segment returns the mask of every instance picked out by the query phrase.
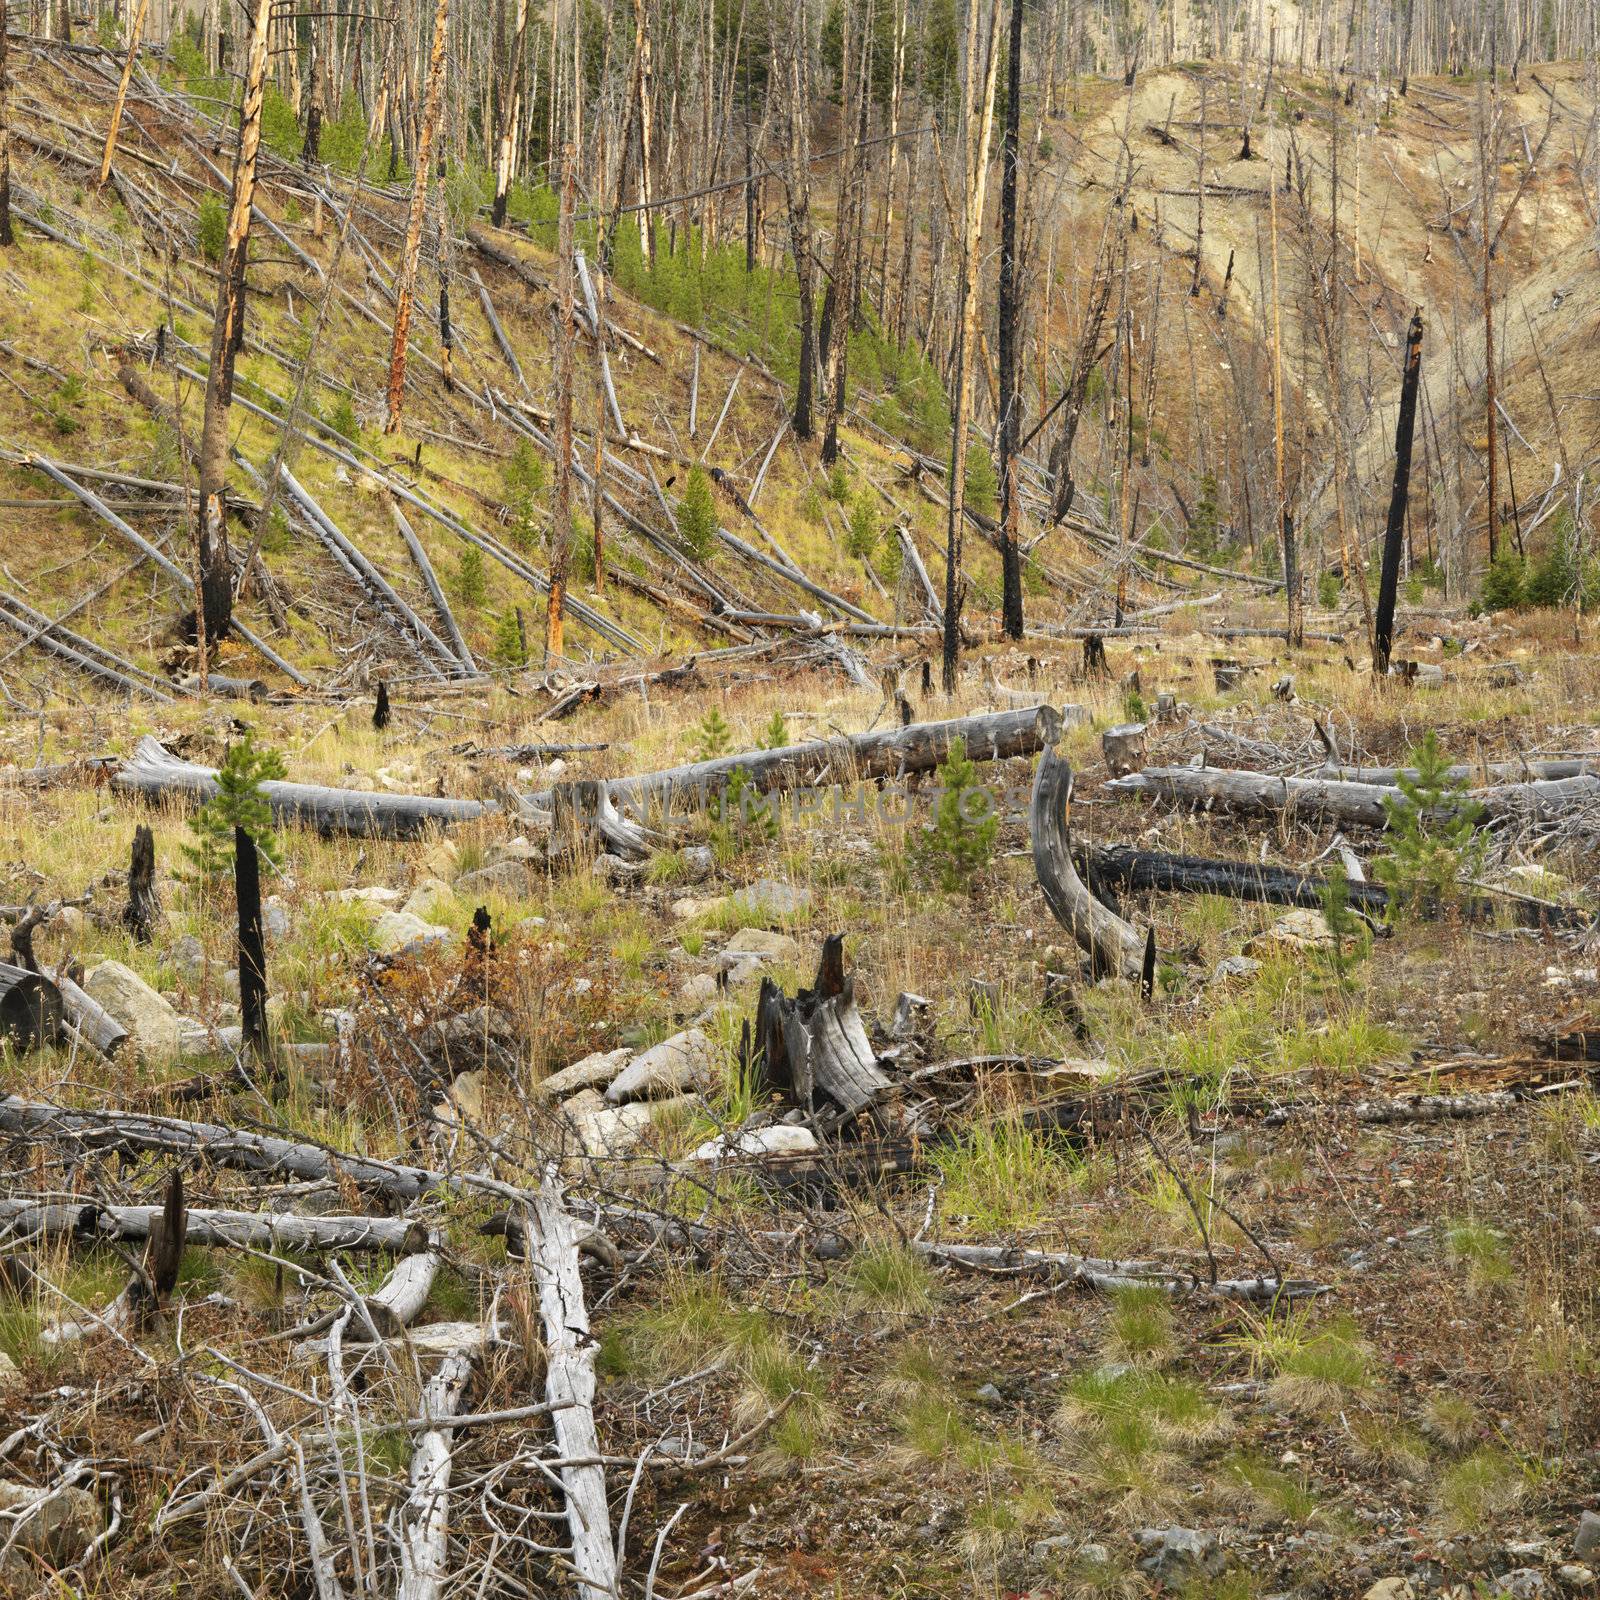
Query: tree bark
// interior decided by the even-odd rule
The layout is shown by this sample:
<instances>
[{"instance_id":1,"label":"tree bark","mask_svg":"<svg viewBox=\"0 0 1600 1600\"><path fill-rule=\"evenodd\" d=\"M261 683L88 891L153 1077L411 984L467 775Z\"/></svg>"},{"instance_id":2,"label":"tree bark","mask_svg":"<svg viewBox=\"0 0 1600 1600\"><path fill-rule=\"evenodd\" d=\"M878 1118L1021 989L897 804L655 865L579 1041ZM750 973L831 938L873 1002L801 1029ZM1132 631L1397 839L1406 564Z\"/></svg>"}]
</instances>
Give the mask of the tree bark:
<instances>
[{"instance_id":1,"label":"tree bark","mask_svg":"<svg viewBox=\"0 0 1600 1600\"><path fill-rule=\"evenodd\" d=\"M562 151L557 280L555 479L549 550L549 582L543 656L547 664L564 656L564 603L567 567L572 534L572 434L574 371L575 313L574 222L576 149L569 140ZM596 327L596 339L603 339L603 330Z\"/></svg>"},{"instance_id":2,"label":"tree bark","mask_svg":"<svg viewBox=\"0 0 1600 1600\"><path fill-rule=\"evenodd\" d=\"M62 1000L57 986L41 974L0 962L0 1035L20 1054L53 1042L59 1034L62 1023Z\"/></svg>"},{"instance_id":3,"label":"tree bark","mask_svg":"<svg viewBox=\"0 0 1600 1600\"><path fill-rule=\"evenodd\" d=\"M0 0L0 247L11 247L15 243L11 217L10 198L10 129L8 43L8 0Z\"/></svg>"},{"instance_id":4,"label":"tree bark","mask_svg":"<svg viewBox=\"0 0 1600 1600\"><path fill-rule=\"evenodd\" d=\"M491 221L495 227L504 227L512 174L516 124L520 108L520 85L523 61L526 51L525 39L528 16L528 0L516 0L516 19L509 60L506 65L500 109L500 125L497 143L495 192L491 210Z\"/></svg>"},{"instance_id":5,"label":"tree bark","mask_svg":"<svg viewBox=\"0 0 1600 1600\"><path fill-rule=\"evenodd\" d=\"M235 355L242 344L248 250L266 78L272 0L257 0L247 58L238 150L234 168L232 201L217 282L217 294L205 395L199 465L199 509L196 635L203 645L226 635L231 622L233 594L224 500Z\"/></svg>"},{"instance_id":6,"label":"tree bark","mask_svg":"<svg viewBox=\"0 0 1600 1600\"><path fill-rule=\"evenodd\" d=\"M240 988L242 1039L245 1047L257 1061L266 1060L269 1050L266 1014L265 952L260 887L259 856L254 839L244 828L235 826L235 887L238 921L237 953Z\"/></svg>"},{"instance_id":7,"label":"tree bark","mask_svg":"<svg viewBox=\"0 0 1600 1600\"><path fill-rule=\"evenodd\" d=\"M138 0L129 34L128 49L114 101L100 170L96 188L103 189L110 175L128 87L137 57L141 37L150 0ZM0 32L4 31L4 0L0 0ZM4 50L4 45L0 43L0 55ZM0 142L5 138L0 132ZM0 112L0 122L4 113Z\"/></svg>"},{"instance_id":8,"label":"tree bark","mask_svg":"<svg viewBox=\"0 0 1600 1600\"><path fill-rule=\"evenodd\" d=\"M797 28L790 38L788 112L789 169L785 176L791 253L797 278L797 315L799 326L799 362L792 422L796 438L809 441L813 434L813 386L815 359L813 260L810 217L809 128L810 104L807 81L808 44L805 0L801 0Z\"/></svg>"},{"instance_id":9,"label":"tree bark","mask_svg":"<svg viewBox=\"0 0 1600 1600\"><path fill-rule=\"evenodd\" d=\"M417 278L423 221L432 159L432 150L440 111L450 0L437 0L425 93L423 117L414 167L410 209L399 274L396 283L396 308L389 370L385 434L393 434L399 430L403 410L408 338Z\"/></svg>"},{"instance_id":10,"label":"tree bark","mask_svg":"<svg viewBox=\"0 0 1600 1600\"><path fill-rule=\"evenodd\" d=\"M1020 106L1022 88L1023 0L1011 0L1008 70L1008 95L1002 151L1002 181L1000 207L1001 245L998 294L999 478L1000 487L999 532L1003 587L1003 631L1007 637L1020 640L1025 634L1019 546L1020 500L1019 465L1021 426L1020 355L1018 302L1021 294L1017 261Z\"/></svg>"},{"instance_id":11,"label":"tree bark","mask_svg":"<svg viewBox=\"0 0 1600 1600\"><path fill-rule=\"evenodd\" d=\"M1384 543L1377 609L1374 626L1373 672L1380 676L1387 672L1391 654L1395 608L1405 522L1419 380L1423 325L1420 307L1412 318L1408 335L1395 443L1396 461Z\"/></svg>"},{"instance_id":12,"label":"tree bark","mask_svg":"<svg viewBox=\"0 0 1600 1600\"><path fill-rule=\"evenodd\" d=\"M160 918L160 905L155 886L155 855L153 833L148 825L141 824L136 827L133 839L128 880L128 900L120 919L137 943L148 944L153 938L155 922Z\"/></svg>"}]
</instances>

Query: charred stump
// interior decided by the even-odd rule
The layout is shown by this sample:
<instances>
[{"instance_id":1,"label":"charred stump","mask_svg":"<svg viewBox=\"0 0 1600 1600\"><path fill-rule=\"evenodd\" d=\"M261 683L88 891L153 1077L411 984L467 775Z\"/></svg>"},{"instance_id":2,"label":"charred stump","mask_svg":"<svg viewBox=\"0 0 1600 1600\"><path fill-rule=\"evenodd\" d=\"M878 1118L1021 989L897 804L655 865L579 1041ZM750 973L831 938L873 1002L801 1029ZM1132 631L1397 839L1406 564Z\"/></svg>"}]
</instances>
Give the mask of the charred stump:
<instances>
[{"instance_id":1,"label":"charred stump","mask_svg":"<svg viewBox=\"0 0 1600 1600\"><path fill-rule=\"evenodd\" d=\"M245 829L235 826L235 881L238 918L238 968L239 972L242 1040L246 1050L258 1059L265 1059L268 1052L266 1013L266 969L261 902L259 856L255 841Z\"/></svg>"},{"instance_id":2,"label":"charred stump","mask_svg":"<svg viewBox=\"0 0 1600 1600\"><path fill-rule=\"evenodd\" d=\"M0 1039L5 1039L20 1053L54 1042L62 1029L62 1000L56 985L39 973L0 962Z\"/></svg>"},{"instance_id":3,"label":"charred stump","mask_svg":"<svg viewBox=\"0 0 1600 1600\"><path fill-rule=\"evenodd\" d=\"M128 899L121 915L121 922L138 944L149 944L153 938L154 926L160 915L160 906L155 887L155 849L152 829L148 825L138 824L132 842L128 883Z\"/></svg>"},{"instance_id":4,"label":"charred stump","mask_svg":"<svg viewBox=\"0 0 1600 1600\"><path fill-rule=\"evenodd\" d=\"M387 728L391 719L391 707L386 681L379 680L373 714L373 727L380 732Z\"/></svg>"}]
</instances>

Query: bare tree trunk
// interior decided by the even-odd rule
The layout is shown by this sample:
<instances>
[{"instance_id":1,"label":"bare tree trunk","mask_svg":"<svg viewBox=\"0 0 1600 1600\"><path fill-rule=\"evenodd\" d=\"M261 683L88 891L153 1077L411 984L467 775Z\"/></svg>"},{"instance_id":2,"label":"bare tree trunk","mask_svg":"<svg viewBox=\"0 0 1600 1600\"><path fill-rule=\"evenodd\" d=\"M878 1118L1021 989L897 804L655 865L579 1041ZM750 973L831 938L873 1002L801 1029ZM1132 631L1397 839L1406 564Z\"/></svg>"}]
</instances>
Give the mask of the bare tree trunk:
<instances>
[{"instance_id":1,"label":"bare tree trunk","mask_svg":"<svg viewBox=\"0 0 1600 1600\"><path fill-rule=\"evenodd\" d=\"M635 99L638 133L640 209L640 227L646 258L653 272L656 262L656 249L651 207L651 73L650 44L644 0L634 0L635 20Z\"/></svg>"},{"instance_id":2,"label":"bare tree trunk","mask_svg":"<svg viewBox=\"0 0 1600 1600\"><path fill-rule=\"evenodd\" d=\"M1405 522L1419 377L1423 323L1420 309L1414 314L1409 330L1396 435L1396 463L1384 545L1374 637L1373 671L1380 676L1387 671L1390 657L1401 550Z\"/></svg>"},{"instance_id":3,"label":"bare tree trunk","mask_svg":"<svg viewBox=\"0 0 1600 1600\"><path fill-rule=\"evenodd\" d=\"M396 308L384 430L387 435L398 431L403 411L407 345L416 284L432 149L439 115L450 0L437 0L422 125L413 173L413 187L404 249L396 286Z\"/></svg>"},{"instance_id":4,"label":"bare tree trunk","mask_svg":"<svg viewBox=\"0 0 1600 1600\"><path fill-rule=\"evenodd\" d=\"M1269 168L1272 292L1273 300L1273 389L1275 452L1275 492L1280 524L1281 549L1287 607L1286 638L1290 648L1297 647L1303 642L1296 541L1292 515L1286 497L1284 463L1284 431L1282 393L1283 373L1281 342L1281 298L1280 294L1276 151L1275 144Z\"/></svg>"},{"instance_id":5,"label":"bare tree trunk","mask_svg":"<svg viewBox=\"0 0 1600 1600\"><path fill-rule=\"evenodd\" d=\"M1003 586L1003 629L1007 637L1021 640L1024 630L1019 544L1020 499L1018 482L1021 418L1020 365L1018 301L1021 292L1017 261L1019 148L1023 17L1022 0L1011 0L1007 104L1002 156L1001 233L998 316L999 372L999 425L998 430L1000 497L999 531Z\"/></svg>"},{"instance_id":6,"label":"bare tree trunk","mask_svg":"<svg viewBox=\"0 0 1600 1600\"><path fill-rule=\"evenodd\" d=\"M790 40L788 126L790 163L786 179L790 241L798 286L799 366L792 424L797 438L808 441L813 435L812 405L815 352L812 242L809 212L810 183L808 121L810 110L806 65L808 33L805 0L801 0L796 29Z\"/></svg>"},{"instance_id":7,"label":"bare tree trunk","mask_svg":"<svg viewBox=\"0 0 1600 1600\"><path fill-rule=\"evenodd\" d=\"M525 42L529 0L517 0L516 21L509 61L506 68L500 112L500 124L496 162L496 183L490 219L496 228L504 225L512 174L515 131L519 110L520 81L525 50Z\"/></svg>"},{"instance_id":8,"label":"bare tree trunk","mask_svg":"<svg viewBox=\"0 0 1600 1600\"><path fill-rule=\"evenodd\" d=\"M7 59L8 0L0 0L0 247L11 247L15 243L10 212L10 175L9 82Z\"/></svg>"},{"instance_id":9,"label":"bare tree trunk","mask_svg":"<svg viewBox=\"0 0 1600 1600\"><path fill-rule=\"evenodd\" d=\"M242 343L245 306L245 278L267 66L272 0L258 0L252 24L241 110L240 139L234 171L232 201L219 270L199 459L200 496L197 559L198 572L196 634L203 652L206 640L219 638L229 630L232 611L232 582L223 497L225 487L235 354Z\"/></svg>"},{"instance_id":10,"label":"bare tree trunk","mask_svg":"<svg viewBox=\"0 0 1600 1600\"><path fill-rule=\"evenodd\" d=\"M148 8L148 0L140 0L131 25L127 54L113 105L97 188L103 188L109 178L128 87L136 60L141 36ZM0 0L0 33L4 28L4 3ZM0 142L4 142L5 134L0 131ZM4 44L0 42L0 55L4 50Z\"/></svg>"},{"instance_id":11,"label":"bare tree trunk","mask_svg":"<svg viewBox=\"0 0 1600 1600\"><path fill-rule=\"evenodd\" d=\"M971 374L981 263L979 248L982 229L998 59L998 0L990 10L987 28L980 24L978 3L971 1L967 27L967 57L962 96L962 125L964 136L964 161L962 201L963 257L956 357L956 378L948 504L946 590L941 682L946 695L954 693L960 640L959 617L965 593L960 574L969 419L971 408Z\"/></svg>"},{"instance_id":12,"label":"bare tree trunk","mask_svg":"<svg viewBox=\"0 0 1600 1600\"><path fill-rule=\"evenodd\" d=\"M554 505L550 531L549 584L544 652L546 661L563 656L563 610L572 521L571 513L574 314L574 253L575 149L569 141L562 149L557 285L556 406L556 449Z\"/></svg>"}]
</instances>

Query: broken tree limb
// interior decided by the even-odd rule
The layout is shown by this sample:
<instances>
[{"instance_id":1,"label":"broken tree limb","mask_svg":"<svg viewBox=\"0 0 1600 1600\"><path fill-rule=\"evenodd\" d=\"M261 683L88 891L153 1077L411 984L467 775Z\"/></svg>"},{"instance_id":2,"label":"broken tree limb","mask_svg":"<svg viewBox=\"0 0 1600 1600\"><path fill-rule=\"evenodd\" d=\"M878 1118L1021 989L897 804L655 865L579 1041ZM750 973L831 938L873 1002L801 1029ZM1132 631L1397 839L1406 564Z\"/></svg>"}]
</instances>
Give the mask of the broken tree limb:
<instances>
[{"instance_id":1,"label":"broken tree limb","mask_svg":"<svg viewBox=\"0 0 1600 1600\"><path fill-rule=\"evenodd\" d=\"M404 541L428 592L436 613L458 660L473 676L480 672L426 551L392 495L387 497L394 525Z\"/></svg>"},{"instance_id":2,"label":"broken tree limb","mask_svg":"<svg viewBox=\"0 0 1600 1600\"><path fill-rule=\"evenodd\" d=\"M433 826L447 826L485 816L494 808L477 801L340 789L272 780L261 784L275 821L307 824L325 834L394 839L417 838ZM131 758L111 777L112 788L156 802L180 798L198 806L219 793L215 770L176 758L148 734L140 739Z\"/></svg>"},{"instance_id":3,"label":"broken tree limb","mask_svg":"<svg viewBox=\"0 0 1600 1600\"><path fill-rule=\"evenodd\" d=\"M1144 974L1147 939L1095 897L1074 868L1071 851L1070 814L1073 774L1070 764L1049 745L1042 752L1035 778L1030 809L1030 829L1036 874L1050 909L1089 958L1092 971L1096 977L1115 976L1139 982Z\"/></svg>"},{"instance_id":4,"label":"broken tree limb","mask_svg":"<svg viewBox=\"0 0 1600 1600\"><path fill-rule=\"evenodd\" d=\"M1317 909L1326 903L1328 881L1318 875L1247 861L1232 861L1143 850L1127 846L1100 847L1080 844L1073 846L1073 859L1087 883L1128 891L1169 891L1218 895L1243 901ZM1491 918L1508 909L1520 925L1530 927L1587 928L1590 919L1582 911L1508 892L1466 899L1458 908L1470 920ZM1389 894L1384 885L1348 879L1348 903L1354 911L1381 918L1388 912Z\"/></svg>"},{"instance_id":5,"label":"broken tree limb","mask_svg":"<svg viewBox=\"0 0 1600 1600\"><path fill-rule=\"evenodd\" d=\"M1251 815L1299 814L1378 828L1386 826L1385 798L1399 798L1399 788L1329 779L1274 776L1232 769L1146 768L1142 772L1110 781L1105 787L1114 793L1142 793L1175 803ZM1586 808L1600 808L1600 775L1589 773L1578 776L1495 786L1465 792L1440 809L1450 815L1465 807L1477 807L1487 819L1546 823Z\"/></svg>"},{"instance_id":6,"label":"broken tree limb","mask_svg":"<svg viewBox=\"0 0 1600 1600\"><path fill-rule=\"evenodd\" d=\"M430 1241L429 1248L405 1255L398 1261L382 1285L364 1301L370 1323L380 1336L396 1335L412 1323L424 1308L431 1293L442 1259L436 1243Z\"/></svg>"},{"instance_id":7,"label":"broken tree limb","mask_svg":"<svg viewBox=\"0 0 1600 1600\"><path fill-rule=\"evenodd\" d=\"M613 1600L618 1592L618 1572L606 1494L605 1476L593 1412L595 1389L594 1359L597 1342L592 1338L579 1268L577 1224L566 1208L556 1168L552 1165L532 1198L532 1226L528 1230L530 1261L537 1283L546 1344L546 1400L552 1408L554 1433L560 1457L568 1463L561 1468L571 1540L571 1560L581 1600Z\"/></svg>"},{"instance_id":8,"label":"broken tree limb","mask_svg":"<svg viewBox=\"0 0 1600 1600\"><path fill-rule=\"evenodd\" d=\"M400 1575L396 1590L397 1600L438 1600L450 1575L448 1542L451 1480L453 1465L452 1436L445 1425L460 1412L474 1369L475 1347L464 1347L448 1353L422 1392L422 1412L430 1424L417 1437L409 1468L409 1494L399 1513Z\"/></svg>"},{"instance_id":9,"label":"broken tree limb","mask_svg":"<svg viewBox=\"0 0 1600 1600\"><path fill-rule=\"evenodd\" d=\"M621 806L669 805L676 795L708 795L724 788L737 770L757 792L909 775L931 770L946 758L955 739L963 739L968 759L985 761L1032 755L1059 738L1065 720L1061 711L1049 706L1036 706L970 716L764 750L750 751L611 781L611 797ZM548 807L549 792L533 798Z\"/></svg>"},{"instance_id":10,"label":"broken tree limb","mask_svg":"<svg viewBox=\"0 0 1600 1600\"><path fill-rule=\"evenodd\" d=\"M429 1234L423 1224L402 1218L238 1211L201 1208L188 1211L187 1242L195 1246L248 1249L280 1253L288 1251L409 1255L430 1248ZM0 1198L0 1237L11 1243L38 1239L94 1242L146 1240L162 1210L160 1206L38 1201L22 1198Z\"/></svg>"},{"instance_id":11,"label":"broken tree limb","mask_svg":"<svg viewBox=\"0 0 1600 1600\"><path fill-rule=\"evenodd\" d=\"M470 267L469 274L478 291L481 306L492 333L498 349L520 385L526 390L526 380L518 359L497 315L488 291L476 267Z\"/></svg>"}]
</instances>

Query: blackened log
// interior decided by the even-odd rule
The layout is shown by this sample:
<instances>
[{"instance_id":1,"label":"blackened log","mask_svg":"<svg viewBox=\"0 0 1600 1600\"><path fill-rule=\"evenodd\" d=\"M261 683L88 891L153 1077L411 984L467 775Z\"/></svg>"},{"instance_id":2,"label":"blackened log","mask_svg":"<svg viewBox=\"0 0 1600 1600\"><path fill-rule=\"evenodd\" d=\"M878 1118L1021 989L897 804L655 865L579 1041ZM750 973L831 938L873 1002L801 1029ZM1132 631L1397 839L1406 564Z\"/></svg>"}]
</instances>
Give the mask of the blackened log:
<instances>
[{"instance_id":1,"label":"blackened log","mask_svg":"<svg viewBox=\"0 0 1600 1600\"><path fill-rule=\"evenodd\" d=\"M63 1010L60 992L56 985L42 974L0 962L0 1038L7 1039L18 1054L54 1042L61 1032Z\"/></svg>"},{"instance_id":2,"label":"blackened log","mask_svg":"<svg viewBox=\"0 0 1600 1600\"><path fill-rule=\"evenodd\" d=\"M1386 529L1374 630L1373 672L1380 676L1387 672L1392 648L1394 614L1405 522L1419 380L1423 324L1420 307L1415 311L1409 328L1395 441L1396 461ZM1490 515L1491 529L1498 513L1491 493Z\"/></svg>"}]
</instances>

